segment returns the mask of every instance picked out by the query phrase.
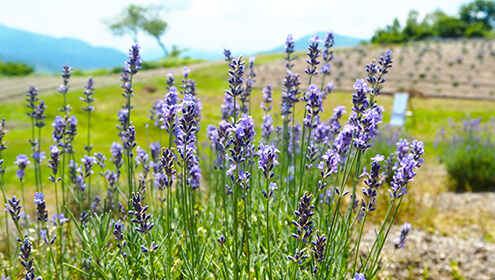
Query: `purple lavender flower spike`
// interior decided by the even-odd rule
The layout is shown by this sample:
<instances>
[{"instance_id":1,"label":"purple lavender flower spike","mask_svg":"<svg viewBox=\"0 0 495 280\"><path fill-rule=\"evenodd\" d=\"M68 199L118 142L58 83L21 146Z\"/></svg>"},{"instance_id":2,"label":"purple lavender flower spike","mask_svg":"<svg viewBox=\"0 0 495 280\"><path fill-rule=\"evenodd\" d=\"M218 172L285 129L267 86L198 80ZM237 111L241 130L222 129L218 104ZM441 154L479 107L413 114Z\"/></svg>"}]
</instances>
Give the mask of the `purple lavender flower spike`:
<instances>
[{"instance_id":1,"label":"purple lavender flower spike","mask_svg":"<svg viewBox=\"0 0 495 280\"><path fill-rule=\"evenodd\" d=\"M129 51L128 55L129 59L126 63L126 67L130 72L132 75L136 74L141 67L142 69L141 64L142 62L140 52L140 47L138 44L134 44Z\"/></svg>"},{"instance_id":2,"label":"purple lavender flower spike","mask_svg":"<svg viewBox=\"0 0 495 280\"><path fill-rule=\"evenodd\" d=\"M406 238L408 234L412 229L412 227L410 223L405 222L401 227L401 230L400 237L396 237L394 240L394 244L396 249L404 248L405 246L405 244Z\"/></svg>"},{"instance_id":3,"label":"purple lavender flower spike","mask_svg":"<svg viewBox=\"0 0 495 280\"><path fill-rule=\"evenodd\" d=\"M16 198L15 194L12 198L12 199L7 198L8 203L4 205L6 206L6 210L7 211L9 212L11 216L13 221L16 222L21 218L21 213L22 205L20 205L21 200Z\"/></svg>"},{"instance_id":4,"label":"purple lavender flower spike","mask_svg":"<svg viewBox=\"0 0 495 280\"><path fill-rule=\"evenodd\" d=\"M18 165L18 169L16 172L17 177L18 177L22 182L25 174L25 169L27 166L27 165L31 163L29 160L28 156L24 155L25 154L21 154L16 157L16 161L13 163Z\"/></svg>"},{"instance_id":5,"label":"purple lavender flower spike","mask_svg":"<svg viewBox=\"0 0 495 280\"><path fill-rule=\"evenodd\" d=\"M271 134L274 130L273 123L273 119L270 113L266 113L263 117L263 120L261 128L262 130L262 137L264 141L265 144L268 144L270 137Z\"/></svg>"},{"instance_id":6,"label":"purple lavender flower spike","mask_svg":"<svg viewBox=\"0 0 495 280\"><path fill-rule=\"evenodd\" d=\"M306 95L305 93L304 99L307 103L306 104L306 115L304 120L305 126L312 128L316 128L317 121L319 116L319 113L323 111L322 106L323 99L319 88L316 85L312 84L308 88Z\"/></svg>"},{"instance_id":7,"label":"purple lavender flower spike","mask_svg":"<svg viewBox=\"0 0 495 280\"><path fill-rule=\"evenodd\" d=\"M358 114L363 113L369 106L368 98L367 98L366 94L368 91L368 86L367 84L364 80L360 79L362 80L357 80L353 87L356 91L357 92L353 94L353 103L354 105L352 110Z\"/></svg>"},{"instance_id":8,"label":"purple lavender flower spike","mask_svg":"<svg viewBox=\"0 0 495 280\"><path fill-rule=\"evenodd\" d=\"M46 204L44 199L44 195L42 193L38 192L36 192L34 196L34 204L36 204L36 208L37 208L36 212L38 216L37 215L37 219L43 222L46 222L48 219L48 213L46 208Z\"/></svg>"},{"instance_id":9,"label":"purple lavender flower spike","mask_svg":"<svg viewBox=\"0 0 495 280\"><path fill-rule=\"evenodd\" d=\"M175 80L173 76L173 71L169 71L167 75L166 84L167 85L166 88L168 90L170 90L173 86L175 82Z\"/></svg>"},{"instance_id":10,"label":"purple lavender flower spike","mask_svg":"<svg viewBox=\"0 0 495 280\"><path fill-rule=\"evenodd\" d=\"M144 198L139 192L131 197L131 202L134 210L127 211L129 214L135 216L130 221L138 225L135 230L143 234L148 234L155 225L151 222L151 214L147 213L149 206L143 206L142 203Z\"/></svg>"},{"instance_id":11,"label":"purple lavender flower spike","mask_svg":"<svg viewBox=\"0 0 495 280\"><path fill-rule=\"evenodd\" d=\"M278 160L278 156L277 154L281 152L274 146L272 145L265 145L261 143L259 146L259 149L256 154L257 154L259 158L258 161L258 168L262 170L264 175L267 180L270 180L275 174L273 171L274 167L279 164Z\"/></svg>"},{"instance_id":12,"label":"purple lavender flower spike","mask_svg":"<svg viewBox=\"0 0 495 280\"><path fill-rule=\"evenodd\" d=\"M332 174L337 172L339 163L340 163L341 158L339 154L331 148L332 149L328 149L326 153L322 156L323 161L320 161L320 162L317 167L321 172L320 171L321 176L323 179L327 178Z\"/></svg>"},{"instance_id":13,"label":"purple lavender flower spike","mask_svg":"<svg viewBox=\"0 0 495 280\"><path fill-rule=\"evenodd\" d=\"M408 182L413 181L416 174L415 169L419 168L420 162L423 163L421 156L423 155L424 151L422 147L422 143L416 141L413 145L409 146L409 142L401 138L397 144L397 151L395 152L397 159L395 166L393 167L394 173L389 191L391 198L398 198L407 193L407 187Z\"/></svg>"},{"instance_id":14,"label":"purple lavender flower spike","mask_svg":"<svg viewBox=\"0 0 495 280\"><path fill-rule=\"evenodd\" d=\"M322 262L325 259L324 254L327 239L323 233L320 237L319 232L317 232L317 236L315 241L311 242L313 246L314 247L310 250L312 251L314 255L315 261L316 262L313 269L313 275L316 275L318 272L318 263Z\"/></svg>"},{"instance_id":15,"label":"purple lavender flower spike","mask_svg":"<svg viewBox=\"0 0 495 280\"><path fill-rule=\"evenodd\" d=\"M36 278L35 272L35 268L33 264L33 258L31 254L32 248L32 244L28 237L26 235L24 239L24 240L19 239L20 245L20 254L19 259L20 263L24 270L24 273L25 279L41 280L42 278L40 277Z\"/></svg>"},{"instance_id":16,"label":"purple lavender flower spike","mask_svg":"<svg viewBox=\"0 0 495 280\"><path fill-rule=\"evenodd\" d=\"M97 163L97 161L95 157L91 156L84 155L84 156L81 160L82 164L83 162L84 169L84 173L85 177L88 177L89 175L94 173L92 170L92 166Z\"/></svg>"},{"instance_id":17,"label":"purple lavender flower spike","mask_svg":"<svg viewBox=\"0 0 495 280\"><path fill-rule=\"evenodd\" d=\"M291 57L291 54L294 52L295 44L292 34L289 34L287 37L285 45L286 45L285 48L286 58L285 56L286 63L285 67L289 70L291 70L294 65L292 62L295 58Z\"/></svg>"},{"instance_id":18,"label":"purple lavender flower spike","mask_svg":"<svg viewBox=\"0 0 495 280\"><path fill-rule=\"evenodd\" d=\"M308 48L308 52L307 54L309 58L305 61L309 64L308 65L307 69L305 69L305 73L309 75L311 77L317 74L318 74L317 67L317 66L320 62L317 60L320 55L321 50L319 48L319 43L321 42L317 34L316 34L311 37L310 41L311 43Z\"/></svg>"},{"instance_id":19,"label":"purple lavender flower spike","mask_svg":"<svg viewBox=\"0 0 495 280\"><path fill-rule=\"evenodd\" d=\"M226 61L230 63L233 59L231 52L228 48L224 48L223 55L224 53L225 59Z\"/></svg>"}]
</instances>

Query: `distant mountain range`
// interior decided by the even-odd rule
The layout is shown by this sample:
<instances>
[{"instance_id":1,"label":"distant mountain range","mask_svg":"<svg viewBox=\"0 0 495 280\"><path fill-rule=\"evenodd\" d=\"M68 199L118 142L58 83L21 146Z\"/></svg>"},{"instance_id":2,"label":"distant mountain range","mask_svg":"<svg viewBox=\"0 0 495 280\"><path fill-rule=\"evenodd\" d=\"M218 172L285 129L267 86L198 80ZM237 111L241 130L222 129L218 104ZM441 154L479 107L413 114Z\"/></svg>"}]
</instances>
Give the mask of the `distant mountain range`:
<instances>
[{"instance_id":1,"label":"distant mountain range","mask_svg":"<svg viewBox=\"0 0 495 280\"><path fill-rule=\"evenodd\" d=\"M367 40L336 34L334 32L334 43L335 41L334 47L347 47L359 45L363 41L367 42ZM307 35L294 41L295 45L295 50L297 51L306 50L310 44L309 40L312 38L313 34L317 34L322 41L326 36L327 32L321 31L320 32L316 32L310 35ZM285 48L285 45L266 51L261 53L273 53L284 52Z\"/></svg>"},{"instance_id":2,"label":"distant mountain range","mask_svg":"<svg viewBox=\"0 0 495 280\"><path fill-rule=\"evenodd\" d=\"M7 62L25 62L35 67L35 71L39 73L44 72L52 73L60 71L62 66L67 62L73 67L77 69L88 70L102 68L110 68L118 66L122 66L127 58L126 54L115 49L107 47L98 47L92 46L82 40L73 38L57 38L13 28L0 24L0 60ZM190 48L182 55L211 60L223 59L223 50L212 51ZM337 47L357 46L363 40L356 38L334 34L336 48ZM308 35L295 40L295 50L305 50L309 44L309 40L313 35ZM285 46L281 46L267 51L254 50L248 53L254 54L259 53L275 53L284 51ZM316 32L322 40L327 32ZM161 50L156 49L156 58L161 57ZM153 54L149 57L154 57Z\"/></svg>"},{"instance_id":3,"label":"distant mountain range","mask_svg":"<svg viewBox=\"0 0 495 280\"><path fill-rule=\"evenodd\" d=\"M101 68L111 68L117 66L123 65L127 58L127 54L111 48L92 46L81 40L73 38L57 38L8 27L0 24L0 60L8 62L25 62L35 67L36 72L47 72L51 73L61 71L61 67L67 63L74 68L86 70Z\"/></svg>"}]
</instances>

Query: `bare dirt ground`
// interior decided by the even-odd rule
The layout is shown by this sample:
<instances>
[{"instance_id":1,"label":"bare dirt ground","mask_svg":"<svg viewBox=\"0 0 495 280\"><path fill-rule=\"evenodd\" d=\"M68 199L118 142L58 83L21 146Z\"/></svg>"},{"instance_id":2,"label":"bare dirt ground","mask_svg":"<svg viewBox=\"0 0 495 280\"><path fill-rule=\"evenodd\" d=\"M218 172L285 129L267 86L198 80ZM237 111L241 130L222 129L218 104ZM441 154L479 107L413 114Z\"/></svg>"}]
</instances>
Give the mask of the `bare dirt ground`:
<instances>
[{"instance_id":1,"label":"bare dirt ground","mask_svg":"<svg viewBox=\"0 0 495 280\"><path fill-rule=\"evenodd\" d=\"M385 54L385 50L392 49L393 67L386 77L386 92L391 93L402 91L409 91L425 97L474 99L495 100L495 42L486 40L471 40L469 41L460 41L417 43L407 46L385 47L361 46L353 48L336 49L331 64L331 75L325 82L335 82L335 90L346 91L352 91L356 79L366 79L365 65ZM269 84L276 88L281 88L283 81L279 78L285 76L284 61L262 65L257 69L258 77L262 77L263 85ZM298 53L293 73L300 73L303 84L307 84L307 77L304 73L307 56L303 53ZM320 86L321 80L319 78L312 81Z\"/></svg>"}]
</instances>

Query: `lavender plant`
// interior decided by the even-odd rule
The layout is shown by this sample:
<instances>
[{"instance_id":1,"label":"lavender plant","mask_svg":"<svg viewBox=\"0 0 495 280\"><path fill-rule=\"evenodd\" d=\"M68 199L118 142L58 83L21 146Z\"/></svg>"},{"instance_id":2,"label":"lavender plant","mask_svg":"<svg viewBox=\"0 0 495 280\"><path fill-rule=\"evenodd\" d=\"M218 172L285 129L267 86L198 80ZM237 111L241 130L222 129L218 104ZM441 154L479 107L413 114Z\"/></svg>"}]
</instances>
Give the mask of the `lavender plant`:
<instances>
[{"instance_id":1,"label":"lavender plant","mask_svg":"<svg viewBox=\"0 0 495 280\"><path fill-rule=\"evenodd\" d=\"M254 58L247 63L241 57L233 58L230 51L224 50L229 65L229 74L220 123L206 127L210 155L199 142L202 138L200 93L189 69L184 68L181 84L176 87L173 74L166 75L166 96L153 104L150 119L159 131L146 130L146 144L137 142L144 128L132 112L136 112L131 102L134 95L133 78L141 68L139 45L132 46L121 77L125 105L118 113L117 126L119 141L111 143L108 163L104 153L91 153L91 117L101 112L93 112L94 80L88 80L82 100L88 119L88 135L84 152L76 151L77 119L67 103L71 67L64 66L62 76L65 82L59 89L64 98L63 114L52 119L54 145L49 147L48 180L55 188L44 193L55 198L55 206L41 191L35 194L35 216L38 222L29 222L28 213L23 213L25 200L6 196L3 177L4 121L0 127L0 182L7 210L20 238L28 234L21 242L21 267L11 264L12 276L25 273L26 279L33 279L38 271L47 279L336 279L373 279L379 270L382 251L396 216L418 169L423 164L424 144L419 141L397 140L394 153L387 157L368 152L380 129L383 111L378 102L385 78L393 63L390 51L365 67L367 79L356 81L349 115L343 106L336 107L328 120L323 119L323 109L332 87L326 81L329 77L332 58L333 35L329 32L323 41L313 36L308 51L307 72L310 82L302 86L299 74L294 72L294 40L287 36L285 61L287 73L283 81L279 114L273 111L275 100L274 88L268 86L261 91L255 87ZM377 224L376 239L368 246L361 240L370 218L379 208L386 208L385 218ZM39 129L45 121L43 101L38 103L36 92L32 87L28 100L32 120ZM258 129L250 107L257 94L263 98L263 123ZM29 174L25 171L30 158L22 154L16 161L20 185ZM35 169L39 168L43 155L36 139L41 136L33 136L32 141L36 144ZM9 236L8 219L6 219L7 246L10 263L15 258ZM411 227L405 226L395 246L401 248ZM304 118L298 120L295 111L298 101L304 101ZM40 190L46 186L44 179L35 171ZM317 72L322 74L322 87L315 86ZM62 184L62 201L59 201L58 184ZM161 141L162 130L167 133L168 141ZM385 180L384 171L391 173L390 180ZM92 176L98 168L100 176ZM40 269L33 269L34 260ZM20 227L22 219L27 228Z\"/></svg>"}]
</instances>

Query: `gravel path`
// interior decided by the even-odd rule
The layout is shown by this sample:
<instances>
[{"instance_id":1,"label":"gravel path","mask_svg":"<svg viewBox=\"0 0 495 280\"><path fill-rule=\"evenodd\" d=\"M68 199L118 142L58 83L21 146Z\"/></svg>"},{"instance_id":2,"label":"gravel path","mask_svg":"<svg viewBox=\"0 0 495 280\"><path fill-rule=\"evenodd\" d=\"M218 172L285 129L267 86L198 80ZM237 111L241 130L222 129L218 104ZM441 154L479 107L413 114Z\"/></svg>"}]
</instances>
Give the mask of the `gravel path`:
<instances>
[{"instance_id":1,"label":"gravel path","mask_svg":"<svg viewBox=\"0 0 495 280\"><path fill-rule=\"evenodd\" d=\"M482 280L495 279L495 244L488 240L495 235L495 232L487 232L482 229L487 224L468 224L464 225L456 225L453 231L446 236L437 230L428 231L421 229L413 224L413 228L407 238L406 247L395 251L393 239L400 234L400 226L393 226L383 252L383 265L380 275L380 279L473 279ZM435 206L438 214L446 214L447 220L449 216L463 217L471 215L484 215L490 223L495 220L495 193L466 193L462 194L450 193L443 193L438 195L424 199L425 207ZM370 230L363 237L364 244L371 244L375 236L374 231Z\"/></svg>"}]
</instances>

